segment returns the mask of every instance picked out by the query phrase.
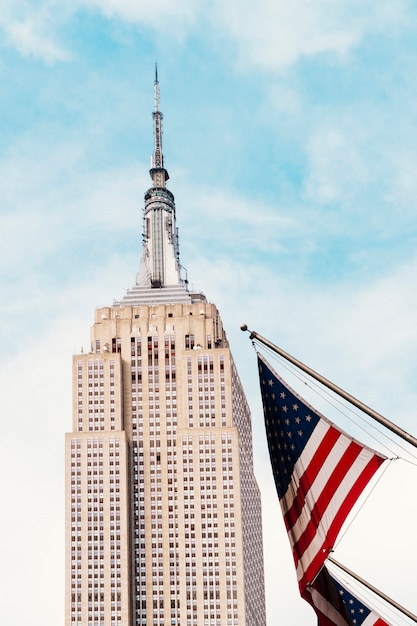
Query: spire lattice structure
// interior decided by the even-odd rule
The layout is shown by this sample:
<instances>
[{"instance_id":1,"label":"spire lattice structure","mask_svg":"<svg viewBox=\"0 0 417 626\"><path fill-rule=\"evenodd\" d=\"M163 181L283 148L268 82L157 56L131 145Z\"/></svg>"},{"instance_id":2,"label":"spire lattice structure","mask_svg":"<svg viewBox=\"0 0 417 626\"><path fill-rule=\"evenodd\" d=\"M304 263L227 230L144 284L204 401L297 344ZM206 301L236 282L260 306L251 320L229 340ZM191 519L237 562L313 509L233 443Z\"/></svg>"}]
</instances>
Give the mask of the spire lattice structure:
<instances>
[{"instance_id":1,"label":"spire lattice structure","mask_svg":"<svg viewBox=\"0 0 417 626\"><path fill-rule=\"evenodd\" d=\"M150 173L155 187L165 187L165 183L169 178L168 172L164 167L164 160L162 148L162 125L163 115L159 108L160 102L160 95L157 64L155 67L154 96L154 110L153 114L154 130L154 152L152 156L152 166Z\"/></svg>"}]
</instances>

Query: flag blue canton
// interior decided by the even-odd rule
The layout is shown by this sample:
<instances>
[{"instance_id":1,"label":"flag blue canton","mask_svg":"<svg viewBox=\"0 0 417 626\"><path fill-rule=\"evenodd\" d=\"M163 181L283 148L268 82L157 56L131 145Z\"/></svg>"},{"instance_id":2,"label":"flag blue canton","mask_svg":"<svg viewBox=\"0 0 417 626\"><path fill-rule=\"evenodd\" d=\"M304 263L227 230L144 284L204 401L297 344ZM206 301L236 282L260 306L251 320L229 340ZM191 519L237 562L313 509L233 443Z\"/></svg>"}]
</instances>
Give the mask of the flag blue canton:
<instances>
[{"instance_id":1,"label":"flag blue canton","mask_svg":"<svg viewBox=\"0 0 417 626\"><path fill-rule=\"evenodd\" d=\"M344 604L352 624L356 626L361 626L371 612L372 611L354 596L333 577L331 577Z\"/></svg>"},{"instance_id":2,"label":"flag blue canton","mask_svg":"<svg viewBox=\"0 0 417 626\"><path fill-rule=\"evenodd\" d=\"M314 410L294 394L290 392L279 379L274 376L266 365L259 359L260 380L268 444L276 487L280 499L286 492L294 471L294 466L305 447L318 422L322 419Z\"/></svg>"}]
</instances>

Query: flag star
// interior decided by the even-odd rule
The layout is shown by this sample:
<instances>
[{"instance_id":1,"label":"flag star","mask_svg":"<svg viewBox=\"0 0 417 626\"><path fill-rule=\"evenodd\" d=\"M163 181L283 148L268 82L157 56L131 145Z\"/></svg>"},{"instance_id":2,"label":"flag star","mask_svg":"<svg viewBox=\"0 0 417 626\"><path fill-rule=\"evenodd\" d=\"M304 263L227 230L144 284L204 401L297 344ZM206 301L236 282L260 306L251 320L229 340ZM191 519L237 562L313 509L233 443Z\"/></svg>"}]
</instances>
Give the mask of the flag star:
<instances>
[{"instance_id":1,"label":"flag star","mask_svg":"<svg viewBox=\"0 0 417 626\"><path fill-rule=\"evenodd\" d=\"M298 434L301 438L303 435L303 431L302 430L298 430Z\"/></svg>"},{"instance_id":2,"label":"flag star","mask_svg":"<svg viewBox=\"0 0 417 626\"><path fill-rule=\"evenodd\" d=\"M299 406L296 404L293 405L293 410L296 411L298 410Z\"/></svg>"},{"instance_id":3,"label":"flag star","mask_svg":"<svg viewBox=\"0 0 417 626\"><path fill-rule=\"evenodd\" d=\"M298 415L295 419L295 421L298 425L301 421L300 416L299 418Z\"/></svg>"},{"instance_id":4,"label":"flag star","mask_svg":"<svg viewBox=\"0 0 417 626\"><path fill-rule=\"evenodd\" d=\"M273 386L273 381L271 378L268 382L269 386Z\"/></svg>"},{"instance_id":5,"label":"flag star","mask_svg":"<svg viewBox=\"0 0 417 626\"><path fill-rule=\"evenodd\" d=\"M276 397L274 393L272 393L271 396L272 400L275 400Z\"/></svg>"},{"instance_id":6,"label":"flag star","mask_svg":"<svg viewBox=\"0 0 417 626\"><path fill-rule=\"evenodd\" d=\"M351 600L350 598L349 603L349 604L353 604L354 603L352 598Z\"/></svg>"},{"instance_id":7,"label":"flag star","mask_svg":"<svg viewBox=\"0 0 417 626\"><path fill-rule=\"evenodd\" d=\"M311 419L311 415L307 415L306 417L306 421L309 422L310 422L312 418Z\"/></svg>"},{"instance_id":8,"label":"flag star","mask_svg":"<svg viewBox=\"0 0 417 626\"><path fill-rule=\"evenodd\" d=\"M280 395L280 396L283 400L286 396L285 392L281 392Z\"/></svg>"},{"instance_id":9,"label":"flag star","mask_svg":"<svg viewBox=\"0 0 417 626\"><path fill-rule=\"evenodd\" d=\"M290 425L290 421L288 418L284 420L284 423L288 426Z\"/></svg>"},{"instance_id":10,"label":"flag star","mask_svg":"<svg viewBox=\"0 0 417 626\"><path fill-rule=\"evenodd\" d=\"M364 609L362 608L360 608L359 611L360 613L364 613Z\"/></svg>"},{"instance_id":11,"label":"flag star","mask_svg":"<svg viewBox=\"0 0 417 626\"><path fill-rule=\"evenodd\" d=\"M288 410L287 406L285 405L283 406L282 407L282 411L286 413Z\"/></svg>"},{"instance_id":12,"label":"flag star","mask_svg":"<svg viewBox=\"0 0 417 626\"><path fill-rule=\"evenodd\" d=\"M288 430L287 435L290 440L292 438L292 434L291 431L289 431Z\"/></svg>"},{"instance_id":13,"label":"flag star","mask_svg":"<svg viewBox=\"0 0 417 626\"><path fill-rule=\"evenodd\" d=\"M290 449L294 451L295 449L295 445L293 444L289 447L292 448Z\"/></svg>"}]
</instances>

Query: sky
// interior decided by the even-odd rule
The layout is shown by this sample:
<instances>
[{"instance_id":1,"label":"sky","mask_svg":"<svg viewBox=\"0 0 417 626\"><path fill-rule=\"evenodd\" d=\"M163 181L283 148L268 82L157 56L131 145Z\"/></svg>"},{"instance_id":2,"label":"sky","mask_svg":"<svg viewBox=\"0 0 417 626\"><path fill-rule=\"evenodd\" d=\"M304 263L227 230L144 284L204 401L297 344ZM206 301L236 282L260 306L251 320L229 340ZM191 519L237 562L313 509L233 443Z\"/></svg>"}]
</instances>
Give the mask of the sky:
<instances>
[{"instance_id":1,"label":"sky","mask_svg":"<svg viewBox=\"0 0 417 626\"><path fill-rule=\"evenodd\" d=\"M71 430L71 359L88 341L95 307L109 305L134 283L140 256L143 195L151 183L148 172L153 145L152 122L154 64L158 61L164 128L164 154L177 207L181 260L191 284L219 307L252 411L256 475L262 492L268 626L315 625L313 609L299 598L292 559L276 497L266 447L255 354L247 335L238 328L245 323L417 436L417 247L417 8L412 0L175 0L0 0L0 129L1 343L1 412L0 471L3 502L0 529L2 620L10 626L21 626L30 610L31 626L55 626L64 622L64 432ZM415 573L416 464L393 461L338 547L335 557L416 614Z\"/></svg>"}]
</instances>

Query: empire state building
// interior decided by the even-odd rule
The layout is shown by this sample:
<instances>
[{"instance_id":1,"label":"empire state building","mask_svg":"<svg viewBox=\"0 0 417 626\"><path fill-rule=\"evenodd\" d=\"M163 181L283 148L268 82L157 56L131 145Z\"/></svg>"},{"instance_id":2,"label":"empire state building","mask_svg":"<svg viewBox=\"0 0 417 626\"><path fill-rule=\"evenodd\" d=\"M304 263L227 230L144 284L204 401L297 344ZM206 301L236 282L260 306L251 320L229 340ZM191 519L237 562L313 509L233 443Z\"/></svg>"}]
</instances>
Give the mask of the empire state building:
<instances>
[{"instance_id":1,"label":"empire state building","mask_svg":"<svg viewBox=\"0 0 417 626\"><path fill-rule=\"evenodd\" d=\"M66 585L65 626L265 626L265 614L261 503L253 468L251 417L218 310L202 293L192 293L181 276L174 196L166 187L169 176L164 164L158 77L155 73L154 148L150 173L152 185L145 194L142 256L135 284L120 301L96 310L91 333L91 352L73 356L73 408L72 431L66 435Z\"/></svg>"}]
</instances>

